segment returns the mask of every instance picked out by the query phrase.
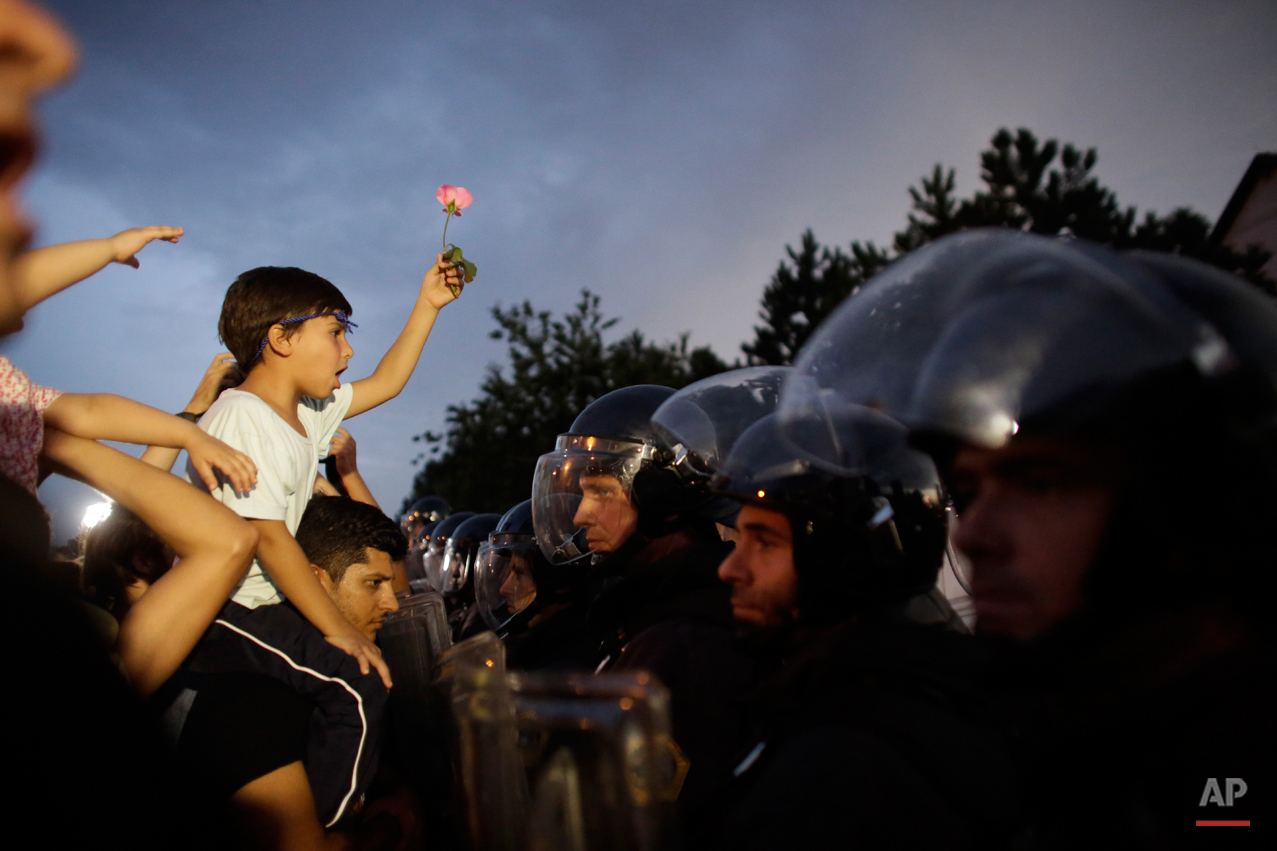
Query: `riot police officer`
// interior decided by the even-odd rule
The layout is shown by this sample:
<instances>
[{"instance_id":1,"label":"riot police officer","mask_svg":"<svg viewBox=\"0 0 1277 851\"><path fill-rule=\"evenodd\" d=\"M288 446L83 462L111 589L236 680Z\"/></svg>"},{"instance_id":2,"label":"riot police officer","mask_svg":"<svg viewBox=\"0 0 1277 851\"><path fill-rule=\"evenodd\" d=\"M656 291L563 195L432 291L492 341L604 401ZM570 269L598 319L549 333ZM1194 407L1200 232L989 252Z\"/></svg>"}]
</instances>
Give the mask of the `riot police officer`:
<instances>
[{"instance_id":1,"label":"riot police officer","mask_svg":"<svg viewBox=\"0 0 1277 851\"><path fill-rule=\"evenodd\" d=\"M847 406L781 422L773 413L742 434L714 481L714 488L745 503L736 519L737 547L720 566L720 577L731 586L733 611L757 652L771 658L771 670L751 705L757 730L732 771L735 778L718 807L698 823L698 843L727 848L820 847L836 839L845 846L986 848L1004 841L1013 820L1013 777L1000 734L976 685L976 648L935 585L947 543L946 497L930 459L907 446L905 427L867 407Z\"/></svg>"},{"instance_id":2,"label":"riot police officer","mask_svg":"<svg viewBox=\"0 0 1277 851\"><path fill-rule=\"evenodd\" d=\"M479 611L474 608L475 596L474 571L479 550L499 523L502 516L494 513L481 513L470 517L463 522L448 536L439 568L439 584L437 589L443 596L450 612L450 621L454 640L461 640L482 630Z\"/></svg>"},{"instance_id":3,"label":"riot police officer","mask_svg":"<svg viewBox=\"0 0 1277 851\"><path fill-rule=\"evenodd\" d=\"M902 260L847 301L807 343L779 415L793 426L829 407L863 402L892 413L910 426L913 441L933 454L951 484L960 518L955 540L971 561L978 630L1008 641L999 694L1014 728L1029 801L1029 824L1020 840L1027 847L1077 847L1097 838L1121 847L1178 847L1201 837L1195 819L1240 819L1275 804L1270 791L1226 803L1211 797L1210 779L1263 777L1272 765L1276 683L1270 614L1274 580L1272 518L1277 515L1277 307L1255 287L1192 260L1153 253L1118 254L1099 246L1004 231L973 231L943 239Z\"/></svg>"},{"instance_id":4,"label":"riot police officer","mask_svg":"<svg viewBox=\"0 0 1277 851\"><path fill-rule=\"evenodd\" d=\"M451 514L451 508L443 498L436 496L426 496L415 501L404 514L401 520L401 527L405 535L411 541L415 534L425 525L429 523L436 523L445 519Z\"/></svg>"},{"instance_id":5,"label":"riot police officer","mask_svg":"<svg viewBox=\"0 0 1277 851\"><path fill-rule=\"evenodd\" d=\"M726 587L717 579L716 568L730 548L720 537L715 525L731 508L708 489L708 479L652 420L653 413L676 392L666 387L642 385L615 390L587 406L557 442L556 450L539 458L534 481L532 510L536 541L549 564L575 575L576 606L585 608L577 638L592 668L640 668L651 670L671 689L675 757L687 772L679 804L691 808L734 750L740 697L752 680L752 663L733 647L733 625Z\"/></svg>"},{"instance_id":6,"label":"riot police officer","mask_svg":"<svg viewBox=\"0 0 1277 851\"><path fill-rule=\"evenodd\" d=\"M533 519L538 544L551 565L575 565L583 581L597 581L600 587L590 604L592 636L598 641L595 664L612 663L634 636L653 623L691 612L722 623L727 613L726 597L714 574L726 549L714 526L713 517L701 511L714 501L702 478L681 468L663 433L651 423L652 414L676 391L665 387L639 385L615 390L587 406L557 442L556 449L538 459L533 488Z\"/></svg>"},{"instance_id":7,"label":"riot police officer","mask_svg":"<svg viewBox=\"0 0 1277 851\"><path fill-rule=\"evenodd\" d=\"M520 670L566 670L593 669L596 647L584 629L592 585L582 581L579 566L550 564L536 543L531 498L507 510L486 543L480 547L475 570L476 605L483 622L505 642L508 667Z\"/></svg>"}]
</instances>

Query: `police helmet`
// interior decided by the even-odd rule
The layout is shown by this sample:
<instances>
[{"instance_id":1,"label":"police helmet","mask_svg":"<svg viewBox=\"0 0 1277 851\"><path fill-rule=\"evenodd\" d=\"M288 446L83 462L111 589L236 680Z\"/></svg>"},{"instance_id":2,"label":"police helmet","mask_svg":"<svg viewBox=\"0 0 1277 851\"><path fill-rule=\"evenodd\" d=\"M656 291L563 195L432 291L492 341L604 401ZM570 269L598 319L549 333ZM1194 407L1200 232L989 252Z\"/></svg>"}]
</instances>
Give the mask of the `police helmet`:
<instances>
[{"instance_id":1,"label":"police helmet","mask_svg":"<svg viewBox=\"0 0 1277 851\"><path fill-rule=\"evenodd\" d=\"M441 593L444 586L443 579L444 560L448 541L459 526L471 517L475 516L475 512L457 512L440 521L432 532L429 543L424 553L423 560L425 577L429 587Z\"/></svg>"},{"instance_id":2,"label":"police helmet","mask_svg":"<svg viewBox=\"0 0 1277 851\"><path fill-rule=\"evenodd\" d=\"M437 496L426 496L415 501L404 515L401 521L401 527L410 540L414 533L425 523L436 522L443 520L451 513L451 508L445 500Z\"/></svg>"},{"instance_id":3,"label":"police helmet","mask_svg":"<svg viewBox=\"0 0 1277 851\"><path fill-rule=\"evenodd\" d=\"M578 416L567 433L559 435L554 451L539 457L534 477L532 512L537 541L550 564L597 562L603 554L590 551L585 529L575 522L587 490L597 491L618 504L610 507L637 511L638 531L661 535L668 520L708 502L712 497L697 475L675 463L678 459L665 431L652 423L652 414L676 392L671 388L652 385L638 385L614 390L591 403Z\"/></svg>"},{"instance_id":4,"label":"police helmet","mask_svg":"<svg viewBox=\"0 0 1277 851\"><path fill-rule=\"evenodd\" d=\"M784 514L791 524L800 618L809 623L834 622L852 615L901 604L933 587L947 547L947 505L935 466L927 456L908 445L906 429L896 421L863 406L846 406L819 420L781 422L777 413L766 416L742 433L711 484L716 491Z\"/></svg>"},{"instance_id":5,"label":"police helmet","mask_svg":"<svg viewBox=\"0 0 1277 851\"><path fill-rule=\"evenodd\" d=\"M433 531L438 525L438 521L432 521L418 527L414 534L409 537L409 548L404 560L404 568L411 584L415 583L414 591L424 590L427 586L424 560L427 552Z\"/></svg>"},{"instance_id":6,"label":"police helmet","mask_svg":"<svg viewBox=\"0 0 1277 851\"><path fill-rule=\"evenodd\" d=\"M1277 306L1258 289L1217 269L1181 256L1141 252L1123 254L1086 242L999 230L976 230L945 237L890 266L839 307L805 345L782 395L778 416L786 438L848 405L867 405L901 420L942 465L958 445L999 448L1017 436L1075 437L1117 449L1125 467L1104 544L1083 590L1087 597L1129 608L1153 596L1205 599L1213 591L1237 600L1261 598L1272 585L1270 520L1277 507Z\"/></svg>"},{"instance_id":7,"label":"police helmet","mask_svg":"<svg viewBox=\"0 0 1277 851\"><path fill-rule=\"evenodd\" d=\"M477 606L484 621L489 627L500 632L510 620L530 607L537 598L539 589L544 593L545 557L537 546L532 517L532 502L530 498L508 510L484 544L480 546L476 564L474 581Z\"/></svg>"}]
</instances>

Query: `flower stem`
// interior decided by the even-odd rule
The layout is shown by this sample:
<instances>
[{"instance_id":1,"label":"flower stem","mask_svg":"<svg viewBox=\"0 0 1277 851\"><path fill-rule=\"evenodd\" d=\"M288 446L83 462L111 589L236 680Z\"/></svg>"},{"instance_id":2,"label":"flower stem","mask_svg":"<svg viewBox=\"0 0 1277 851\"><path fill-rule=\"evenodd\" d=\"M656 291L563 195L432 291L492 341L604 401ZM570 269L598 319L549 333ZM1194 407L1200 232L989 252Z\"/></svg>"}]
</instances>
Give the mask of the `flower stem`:
<instances>
[{"instance_id":1,"label":"flower stem","mask_svg":"<svg viewBox=\"0 0 1277 851\"><path fill-rule=\"evenodd\" d=\"M445 221L445 227L443 233L443 237L441 245L441 252L446 250L446 231L452 215L450 210Z\"/></svg>"}]
</instances>

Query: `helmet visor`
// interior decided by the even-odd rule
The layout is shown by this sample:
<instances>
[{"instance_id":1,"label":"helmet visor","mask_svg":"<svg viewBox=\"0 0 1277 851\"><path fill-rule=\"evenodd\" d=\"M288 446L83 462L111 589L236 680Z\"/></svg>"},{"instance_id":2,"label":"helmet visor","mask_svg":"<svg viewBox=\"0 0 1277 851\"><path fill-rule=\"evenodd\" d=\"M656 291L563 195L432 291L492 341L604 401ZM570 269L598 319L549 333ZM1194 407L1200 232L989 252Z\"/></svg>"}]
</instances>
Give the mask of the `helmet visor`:
<instances>
[{"instance_id":1,"label":"helmet visor","mask_svg":"<svg viewBox=\"0 0 1277 851\"><path fill-rule=\"evenodd\" d=\"M678 455L677 445L681 445L691 456L699 472L709 474L721 467L736 440L750 426L776 409L783 379L791 370L787 367L766 366L732 370L696 382L680 390L663 403L652 416L652 422L666 432ZM680 456L675 463L684 463Z\"/></svg>"},{"instance_id":2,"label":"helmet visor","mask_svg":"<svg viewBox=\"0 0 1277 851\"><path fill-rule=\"evenodd\" d=\"M439 570L439 585L437 589L441 594L448 595L456 593L464 589L470 577L475 555L475 541L453 537L445 544Z\"/></svg>"},{"instance_id":3,"label":"helmet visor","mask_svg":"<svg viewBox=\"0 0 1277 851\"><path fill-rule=\"evenodd\" d=\"M431 539L424 552L423 561L425 578L429 587L440 593L444 593L444 559L446 554L448 539L440 536L436 536Z\"/></svg>"},{"instance_id":4,"label":"helmet visor","mask_svg":"<svg viewBox=\"0 0 1277 851\"><path fill-rule=\"evenodd\" d=\"M497 533L479 547L475 568L475 581L476 604L485 623L494 630L499 629L513 617L527 608L537 597L537 585L532 570L533 560L538 553L533 536L509 533Z\"/></svg>"},{"instance_id":5,"label":"helmet visor","mask_svg":"<svg viewBox=\"0 0 1277 851\"><path fill-rule=\"evenodd\" d=\"M426 583L426 578L424 560L435 524L428 523L418 529L416 533L409 537L409 548L404 560L404 569L410 581L420 584Z\"/></svg>"},{"instance_id":6,"label":"helmet visor","mask_svg":"<svg viewBox=\"0 0 1277 851\"><path fill-rule=\"evenodd\" d=\"M786 480L817 474L846 479L871 479L887 493L919 492L928 505L942 505L945 499L937 471L930 457L908 444L908 431L897 421L866 407L838 403L804 415L794 414L787 423L774 414L759 421L741 436L713 482L714 489L751 501L767 501L771 490Z\"/></svg>"},{"instance_id":7,"label":"helmet visor","mask_svg":"<svg viewBox=\"0 0 1277 851\"><path fill-rule=\"evenodd\" d=\"M551 565L587 560L593 553L610 552L620 547L635 531L638 516L631 497L634 477L656 450L648 444L573 435L560 435L554 452L544 455L538 460L533 483L533 522L538 544Z\"/></svg>"},{"instance_id":8,"label":"helmet visor","mask_svg":"<svg viewBox=\"0 0 1277 851\"><path fill-rule=\"evenodd\" d=\"M933 243L897 262L845 301L806 343L783 390L780 411L785 422L799 422L838 408L835 402L863 404L888 413L912 429L938 433L983 446L1000 447L1027 422L1043 422L1153 370L1191 360L1206 374L1221 368L1230 351L1213 327L1192 312L1150 273L1099 246L993 229L964 232Z\"/></svg>"}]
</instances>

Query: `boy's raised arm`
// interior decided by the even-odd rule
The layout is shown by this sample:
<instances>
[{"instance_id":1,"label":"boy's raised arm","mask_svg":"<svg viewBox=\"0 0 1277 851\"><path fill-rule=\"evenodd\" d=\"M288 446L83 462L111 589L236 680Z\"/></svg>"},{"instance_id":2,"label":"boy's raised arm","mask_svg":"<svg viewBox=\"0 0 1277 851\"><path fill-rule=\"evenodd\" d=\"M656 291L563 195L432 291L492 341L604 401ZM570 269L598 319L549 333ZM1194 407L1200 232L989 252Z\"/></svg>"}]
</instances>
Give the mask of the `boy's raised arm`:
<instances>
[{"instance_id":1,"label":"boy's raised arm","mask_svg":"<svg viewBox=\"0 0 1277 851\"><path fill-rule=\"evenodd\" d=\"M49 246L25 252L17 259L15 279L23 312L60 291L94 274L113 262L119 263L137 268L140 264L134 255L150 242L159 239L175 243L184 232L181 227L161 226L151 226L125 230L109 238L80 241Z\"/></svg>"},{"instance_id":2,"label":"boy's raised arm","mask_svg":"<svg viewBox=\"0 0 1277 851\"><path fill-rule=\"evenodd\" d=\"M443 259L441 254L425 276L416 303L404 329L370 376L352 383L352 400L346 417L352 417L378 406L399 394L413 373L440 309L454 300L465 285L457 268Z\"/></svg>"},{"instance_id":3,"label":"boy's raised arm","mask_svg":"<svg viewBox=\"0 0 1277 851\"><path fill-rule=\"evenodd\" d=\"M257 559L281 592L328 641L355 658L363 674L369 673L370 666L376 668L388 689L392 684L389 670L377 647L357 630L340 611L315 578L309 561L283 521L277 520L250 519L249 523L258 531L260 538L257 551Z\"/></svg>"},{"instance_id":4,"label":"boy's raised arm","mask_svg":"<svg viewBox=\"0 0 1277 851\"><path fill-rule=\"evenodd\" d=\"M225 506L180 479L104 445L47 428L42 455L66 473L93 486L138 515L181 559L131 607L120 626L117 649L134 688L145 697L155 691L173 672L194 647L252 561L257 535L250 525Z\"/></svg>"}]
</instances>

